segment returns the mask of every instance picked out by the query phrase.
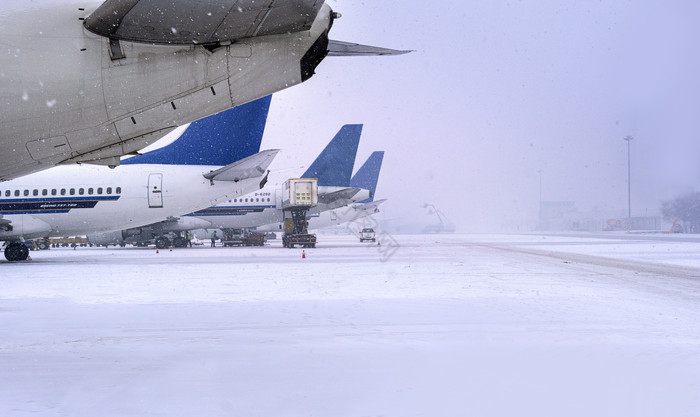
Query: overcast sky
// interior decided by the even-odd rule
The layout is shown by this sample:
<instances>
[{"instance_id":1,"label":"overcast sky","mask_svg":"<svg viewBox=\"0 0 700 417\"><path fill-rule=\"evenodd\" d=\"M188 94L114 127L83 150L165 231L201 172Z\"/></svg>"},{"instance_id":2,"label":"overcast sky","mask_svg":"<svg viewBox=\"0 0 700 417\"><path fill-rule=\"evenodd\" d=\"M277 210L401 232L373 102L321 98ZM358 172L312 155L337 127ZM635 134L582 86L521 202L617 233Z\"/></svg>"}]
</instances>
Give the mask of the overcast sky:
<instances>
[{"instance_id":1,"label":"overcast sky","mask_svg":"<svg viewBox=\"0 0 700 417\"><path fill-rule=\"evenodd\" d=\"M284 149L274 166L280 169L308 164L345 122L365 124L356 167L374 150L386 151L377 197L390 199L383 207L383 217L399 217L414 213L423 202L437 205L463 232L533 227L537 222L540 169L543 200L574 201L580 211L600 210L607 216L627 216L627 144L622 138L632 134L632 215L654 214L662 200L696 189L700 182L697 108L700 100L700 32L695 20L700 8L685 1L656 1L578 2L528 1L365 2L332 0L328 3L344 16L332 28L331 39L416 51L408 55L391 57L325 58L310 81L274 95L263 146Z\"/></svg>"}]
</instances>

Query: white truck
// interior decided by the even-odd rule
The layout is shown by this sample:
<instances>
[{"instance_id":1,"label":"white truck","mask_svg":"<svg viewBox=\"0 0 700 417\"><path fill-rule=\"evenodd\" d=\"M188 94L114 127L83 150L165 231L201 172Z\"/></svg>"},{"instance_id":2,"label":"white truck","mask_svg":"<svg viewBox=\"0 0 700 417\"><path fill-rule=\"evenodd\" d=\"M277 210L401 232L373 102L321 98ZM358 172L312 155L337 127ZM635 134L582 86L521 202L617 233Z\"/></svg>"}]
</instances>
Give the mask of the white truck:
<instances>
[{"instance_id":1,"label":"white truck","mask_svg":"<svg viewBox=\"0 0 700 417\"><path fill-rule=\"evenodd\" d=\"M376 241L376 237L375 232L372 228L363 228L361 232L360 233L360 242L371 241L371 242L375 242Z\"/></svg>"}]
</instances>

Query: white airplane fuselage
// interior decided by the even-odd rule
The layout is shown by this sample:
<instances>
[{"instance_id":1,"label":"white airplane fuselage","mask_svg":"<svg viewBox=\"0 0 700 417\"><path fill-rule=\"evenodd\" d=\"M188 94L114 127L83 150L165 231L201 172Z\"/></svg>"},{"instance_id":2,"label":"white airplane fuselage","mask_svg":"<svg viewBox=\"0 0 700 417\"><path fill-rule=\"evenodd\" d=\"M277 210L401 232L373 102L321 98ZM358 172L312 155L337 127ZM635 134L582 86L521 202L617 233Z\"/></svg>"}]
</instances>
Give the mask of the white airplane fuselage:
<instances>
[{"instance_id":1,"label":"white airplane fuselage","mask_svg":"<svg viewBox=\"0 0 700 417\"><path fill-rule=\"evenodd\" d=\"M94 34L83 26L84 20L103 2L99 0L2 0L0 6L0 182L62 163L91 161L106 165L118 165L118 157L143 148L179 126L303 82L300 66L304 56L319 38L326 34L332 21L331 8L324 4L309 30L293 33L252 37L213 49L198 45L158 45L120 40L116 51L108 38Z\"/></svg>"},{"instance_id":2,"label":"white airplane fuselage","mask_svg":"<svg viewBox=\"0 0 700 417\"><path fill-rule=\"evenodd\" d=\"M11 221L11 230L0 230L0 240L54 236L84 235L91 232L117 230L143 226L171 217L193 212L247 193L259 187L261 176L237 181L210 181L202 175L221 167L169 165L126 165L113 169L95 166L60 167L25 176L19 179L0 183L0 214L3 220Z\"/></svg>"},{"instance_id":3,"label":"white airplane fuselage","mask_svg":"<svg viewBox=\"0 0 700 417\"><path fill-rule=\"evenodd\" d=\"M282 222L284 218L282 204L282 189L266 187L262 189L237 198L231 199L216 206L210 207L190 214L184 217L197 218L209 222L212 228L230 229L253 228L272 223ZM319 197L328 194L344 189L344 187L318 186ZM320 203L309 209L309 214L316 214L329 210L329 205ZM352 201L359 201L368 198L369 192L365 190L361 190L352 197Z\"/></svg>"}]
</instances>

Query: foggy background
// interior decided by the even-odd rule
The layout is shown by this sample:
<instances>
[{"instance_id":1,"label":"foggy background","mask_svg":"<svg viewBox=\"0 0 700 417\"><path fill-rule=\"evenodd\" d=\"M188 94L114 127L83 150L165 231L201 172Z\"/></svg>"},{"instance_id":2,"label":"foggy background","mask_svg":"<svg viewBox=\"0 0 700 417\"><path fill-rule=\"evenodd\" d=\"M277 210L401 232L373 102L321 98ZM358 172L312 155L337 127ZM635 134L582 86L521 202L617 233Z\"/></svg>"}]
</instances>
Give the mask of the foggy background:
<instances>
[{"instance_id":1,"label":"foggy background","mask_svg":"<svg viewBox=\"0 0 700 417\"><path fill-rule=\"evenodd\" d=\"M580 218L627 218L627 136L631 136L632 216L658 216L661 202L699 189L700 177L700 118L696 115L700 102L700 30L695 22L700 6L683 2L567 2L449 1L430 6L423 2L373 3L328 0L333 9L343 15L333 26L330 39L415 51L407 55L378 57L326 57L309 81L274 94L262 147L283 149L271 166L270 184L280 184L288 178L300 175L345 123L364 123L355 170L376 150L386 151L375 198L387 199L376 216L384 226L418 228L438 222L424 207L427 203L439 209L460 232L527 231L538 229L540 202L571 202Z\"/></svg>"},{"instance_id":2,"label":"foggy background","mask_svg":"<svg viewBox=\"0 0 700 417\"><path fill-rule=\"evenodd\" d=\"M632 215L657 214L661 201L695 189L700 177L697 110L700 98L698 6L684 1L664 2L447 1L436 4L421 2L358 2L330 0L329 4L344 16L335 22L330 38L385 47L416 50L411 54L391 57L325 58L310 81L274 95L263 146L283 148L274 166L279 169L308 164L345 122L365 124L355 169L375 150L386 151L376 198L387 198L379 218L394 218L426 212L418 208L424 203L434 204L463 232L494 230L527 230L537 226L540 174L543 200L574 201L579 212L596 211L605 216L627 216L627 135L632 135Z\"/></svg>"}]
</instances>

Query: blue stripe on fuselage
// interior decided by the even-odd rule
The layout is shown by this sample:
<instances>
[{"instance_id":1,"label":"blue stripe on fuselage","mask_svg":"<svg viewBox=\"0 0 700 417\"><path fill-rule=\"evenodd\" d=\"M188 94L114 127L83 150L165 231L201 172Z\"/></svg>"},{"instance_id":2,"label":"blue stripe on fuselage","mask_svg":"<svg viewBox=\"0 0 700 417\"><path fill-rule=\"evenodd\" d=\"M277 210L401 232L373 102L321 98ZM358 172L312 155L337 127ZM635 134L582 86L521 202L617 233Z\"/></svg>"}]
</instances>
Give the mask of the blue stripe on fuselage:
<instances>
[{"instance_id":1,"label":"blue stripe on fuselage","mask_svg":"<svg viewBox=\"0 0 700 417\"><path fill-rule=\"evenodd\" d=\"M72 209L84 209L94 208L99 201L115 201L119 199L119 195L113 196L98 196L78 197L42 198L27 198L10 200L6 199L0 199L0 214L8 215L13 214L44 214L67 213Z\"/></svg>"},{"instance_id":2,"label":"blue stripe on fuselage","mask_svg":"<svg viewBox=\"0 0 700 417\"><path fill-rule=\"evenodd\" d=\"M275 205L266 205L262 206L216 206L207 208L188 215L189 216L231 216L244 215L250 213L259 213L268 208L275 208Z\"/></svg>"}]
</instances>

